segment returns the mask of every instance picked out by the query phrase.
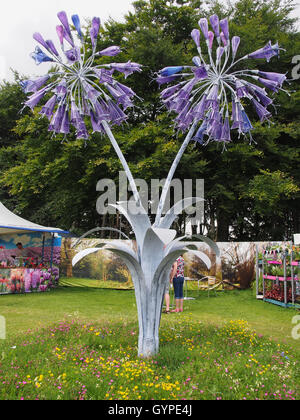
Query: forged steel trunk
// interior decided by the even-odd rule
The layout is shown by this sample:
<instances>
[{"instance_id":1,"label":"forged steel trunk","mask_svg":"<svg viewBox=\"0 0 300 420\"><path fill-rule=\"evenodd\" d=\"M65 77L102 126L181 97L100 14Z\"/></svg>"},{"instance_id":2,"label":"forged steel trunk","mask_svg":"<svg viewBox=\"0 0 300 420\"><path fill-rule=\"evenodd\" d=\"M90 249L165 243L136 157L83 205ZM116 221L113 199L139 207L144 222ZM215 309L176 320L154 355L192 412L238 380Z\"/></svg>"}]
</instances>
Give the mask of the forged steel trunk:
<instances>
[{"instance_id":1,"label":"forged steel trunk","mask_svg":"<svg viewBox=\"0 0 300 420\"><path fill-rule=\"evenodd\" d=\"M165 291L167 283L163 282L164 283L152 284L151 287L144 290L142 294L136 293L137 306L142 310L139 311L139 334L138 355L142 358L149 358L155 356L159 351L159 332Z\"/></svg>"}]
</instances>

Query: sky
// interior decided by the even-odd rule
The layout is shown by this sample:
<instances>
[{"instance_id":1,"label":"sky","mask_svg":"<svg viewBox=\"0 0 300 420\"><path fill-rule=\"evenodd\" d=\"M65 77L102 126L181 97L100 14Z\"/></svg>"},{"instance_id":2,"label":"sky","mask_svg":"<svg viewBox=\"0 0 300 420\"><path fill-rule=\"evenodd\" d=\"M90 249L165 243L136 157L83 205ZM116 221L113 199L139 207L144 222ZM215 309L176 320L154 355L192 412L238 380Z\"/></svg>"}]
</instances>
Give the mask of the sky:
<instances>
[{"instance_id":1,"label":"sky","mask_svg":"<svg viewBox=\"0 0 300 420\"><path fill-rule=\"evenodd\" d=\"M34 32L40 32L44 37L44 39L52 39L59 48L59 44L56 32L56 26L61 23L56 16L58 12L63 10L67 12L70 19L72 14L78 14L84 23L84 18L100 17L101 21L104 22L110 17L120 21L129 10L133 10L132 4L133 0L51 0L47 1L43 0L10 0L6 1L2 1L1 9L0 28L0 79L13 80L13 75L9 68L16 70L21 74L33 76L45 74L49 67L48 63L37 66L29 54L34 51L37 42L33 40L32 36Z\"/></svg>"},{"instance_id":2,"label":"sky","mask_svg":"<svg viewBox=\"0 0 300 420\"><path fill-rule=\"evenodd\" d=\"M56 31L56 25L60 23L56 15L60 10L65 10L69 16L76 13L82 18L100 17L103 23L110 17L120 21L128 11L133 9L132 4L133 0L52 0L48 1L42 0L9 0L2 3L1 10L0 39L0 79L13 80L13 74L10 69L11 68L18 71L21 75L30 76L37 76L45 74L49 68L49 64L36 65L30 55L34 50L37 43L33 40L32 35L35 32L41 32L45 39L52 39L58 45ZM300 18L300 4L297 8L296 15Z\"/></svg>"}]
</instances>

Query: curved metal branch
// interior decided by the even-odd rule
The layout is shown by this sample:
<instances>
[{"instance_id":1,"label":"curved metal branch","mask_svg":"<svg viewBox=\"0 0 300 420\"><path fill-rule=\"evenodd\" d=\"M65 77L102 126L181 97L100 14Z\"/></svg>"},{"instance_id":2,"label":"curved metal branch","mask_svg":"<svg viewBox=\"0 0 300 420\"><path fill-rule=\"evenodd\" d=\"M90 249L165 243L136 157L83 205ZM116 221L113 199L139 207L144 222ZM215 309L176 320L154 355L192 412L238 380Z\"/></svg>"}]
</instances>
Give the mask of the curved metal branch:
<instances>
[{"instance_id":1,"label":"curved metal branch","mask_svg":"<svg viewBox=\"0 0 300 420\"><path fill-rule=\"evenodd\" d=\"M169 211L165 216L164 218L160 219L160 221L158 227L164 229L169 229L175 220L178 214L180 213L187 208L204 200L205 199L194 197L190 198L187 198L182 200L175 204L175 206L169 210Z\"/></svg>"},{"instance_id":2,"label":"curved metal branch","mask_svg":"<svg viewBox=\"0 0 300 420\"><path fill-rule=\"evenodd\" d=\"M113 228L105 227L103 228L95 228L89 231L80 237L75 243L72 247L73 248L74 248L85 238L93 233L101 231L109 231L118 233L124 237L128 240L130 240L130 238L120 230Z\"/></svg>"},{"instance_id":3,"label":"curved metal branch","mask_svg":"<svg viewBox=\"0 0 300 420\"><path fill-rule=\"evenodd\" d=\"M109 205L112 207L117 209L127 220L130 224L134 232L138 246L139 250L141 250L147 230L151 228L151 224L148 216L145 210L142 206L138 206L137 203L129 202L120 202L116 205Z\"/></svg>"}]
</instances>

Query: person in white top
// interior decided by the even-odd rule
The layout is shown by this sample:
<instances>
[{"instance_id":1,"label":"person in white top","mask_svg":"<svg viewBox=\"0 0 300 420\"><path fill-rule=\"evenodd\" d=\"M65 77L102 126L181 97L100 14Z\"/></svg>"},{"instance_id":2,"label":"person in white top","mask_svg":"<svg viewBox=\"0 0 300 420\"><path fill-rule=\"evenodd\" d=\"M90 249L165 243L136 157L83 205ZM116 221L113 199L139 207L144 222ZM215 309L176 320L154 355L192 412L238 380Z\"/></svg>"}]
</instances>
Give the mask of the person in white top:
<instances>
[{"instance_id":1,"label":"person in white top","mask_svg":"<svg viewBox=\"0 0 300 420\"><path fill-rule=\"evenodd\" d=\"M181 255L176 261L173 266L171 277L172 277L172 282L173 284L176 303L176 309L171 312L177 313L179 313L183 312L184 294L184 271L185 263L183 258Z\"/></svg>"},{"instance_id":2,"label":"person in white top","mask_svg":"<svg viewBox=\"0 0 300 420\"><path fill-rule=\"evenodd\" d=\"M26 249L23 248L23 244L20 242L16 244L17 249L14 252L13 258L14 257L27 257L27 253Z\"/></svg>"}]
</instances>

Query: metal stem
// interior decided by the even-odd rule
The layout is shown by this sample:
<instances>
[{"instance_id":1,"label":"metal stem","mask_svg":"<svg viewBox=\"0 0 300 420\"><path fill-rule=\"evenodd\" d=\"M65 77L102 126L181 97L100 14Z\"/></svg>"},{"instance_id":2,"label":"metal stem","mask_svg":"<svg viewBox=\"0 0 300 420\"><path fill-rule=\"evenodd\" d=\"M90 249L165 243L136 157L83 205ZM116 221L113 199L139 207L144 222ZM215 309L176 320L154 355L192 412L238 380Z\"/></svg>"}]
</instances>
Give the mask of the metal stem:
<instances>
[{"instance_id":1,"label":"metal stem","mask_svg":"<svg viewBox=\"0 0 300 420\"><path fill-rule=\"evenodd\" d=\"M130 169L126 160L108 124L104 119L101 123L103 125L104 129L110 140L112 145L114 148L122 164L130 184L136 202L139 207L141 204L141 200L137 187Z\"/></svg>"},{"instance_id":2,"label":"metal stem","mask_svg":"<svg viewBox=\"0 0 300 420\"><path fill-rule=\"evenodd\" d=\"M173 163L164 186L161 198L159 203L158 210L154 226L157 227L159 224L162 214L167 196L171 183L178 165L182 157L194 134L198 122L196 121L195 120L188 134L177 155Z\"/></svg>"}]
</instances>

